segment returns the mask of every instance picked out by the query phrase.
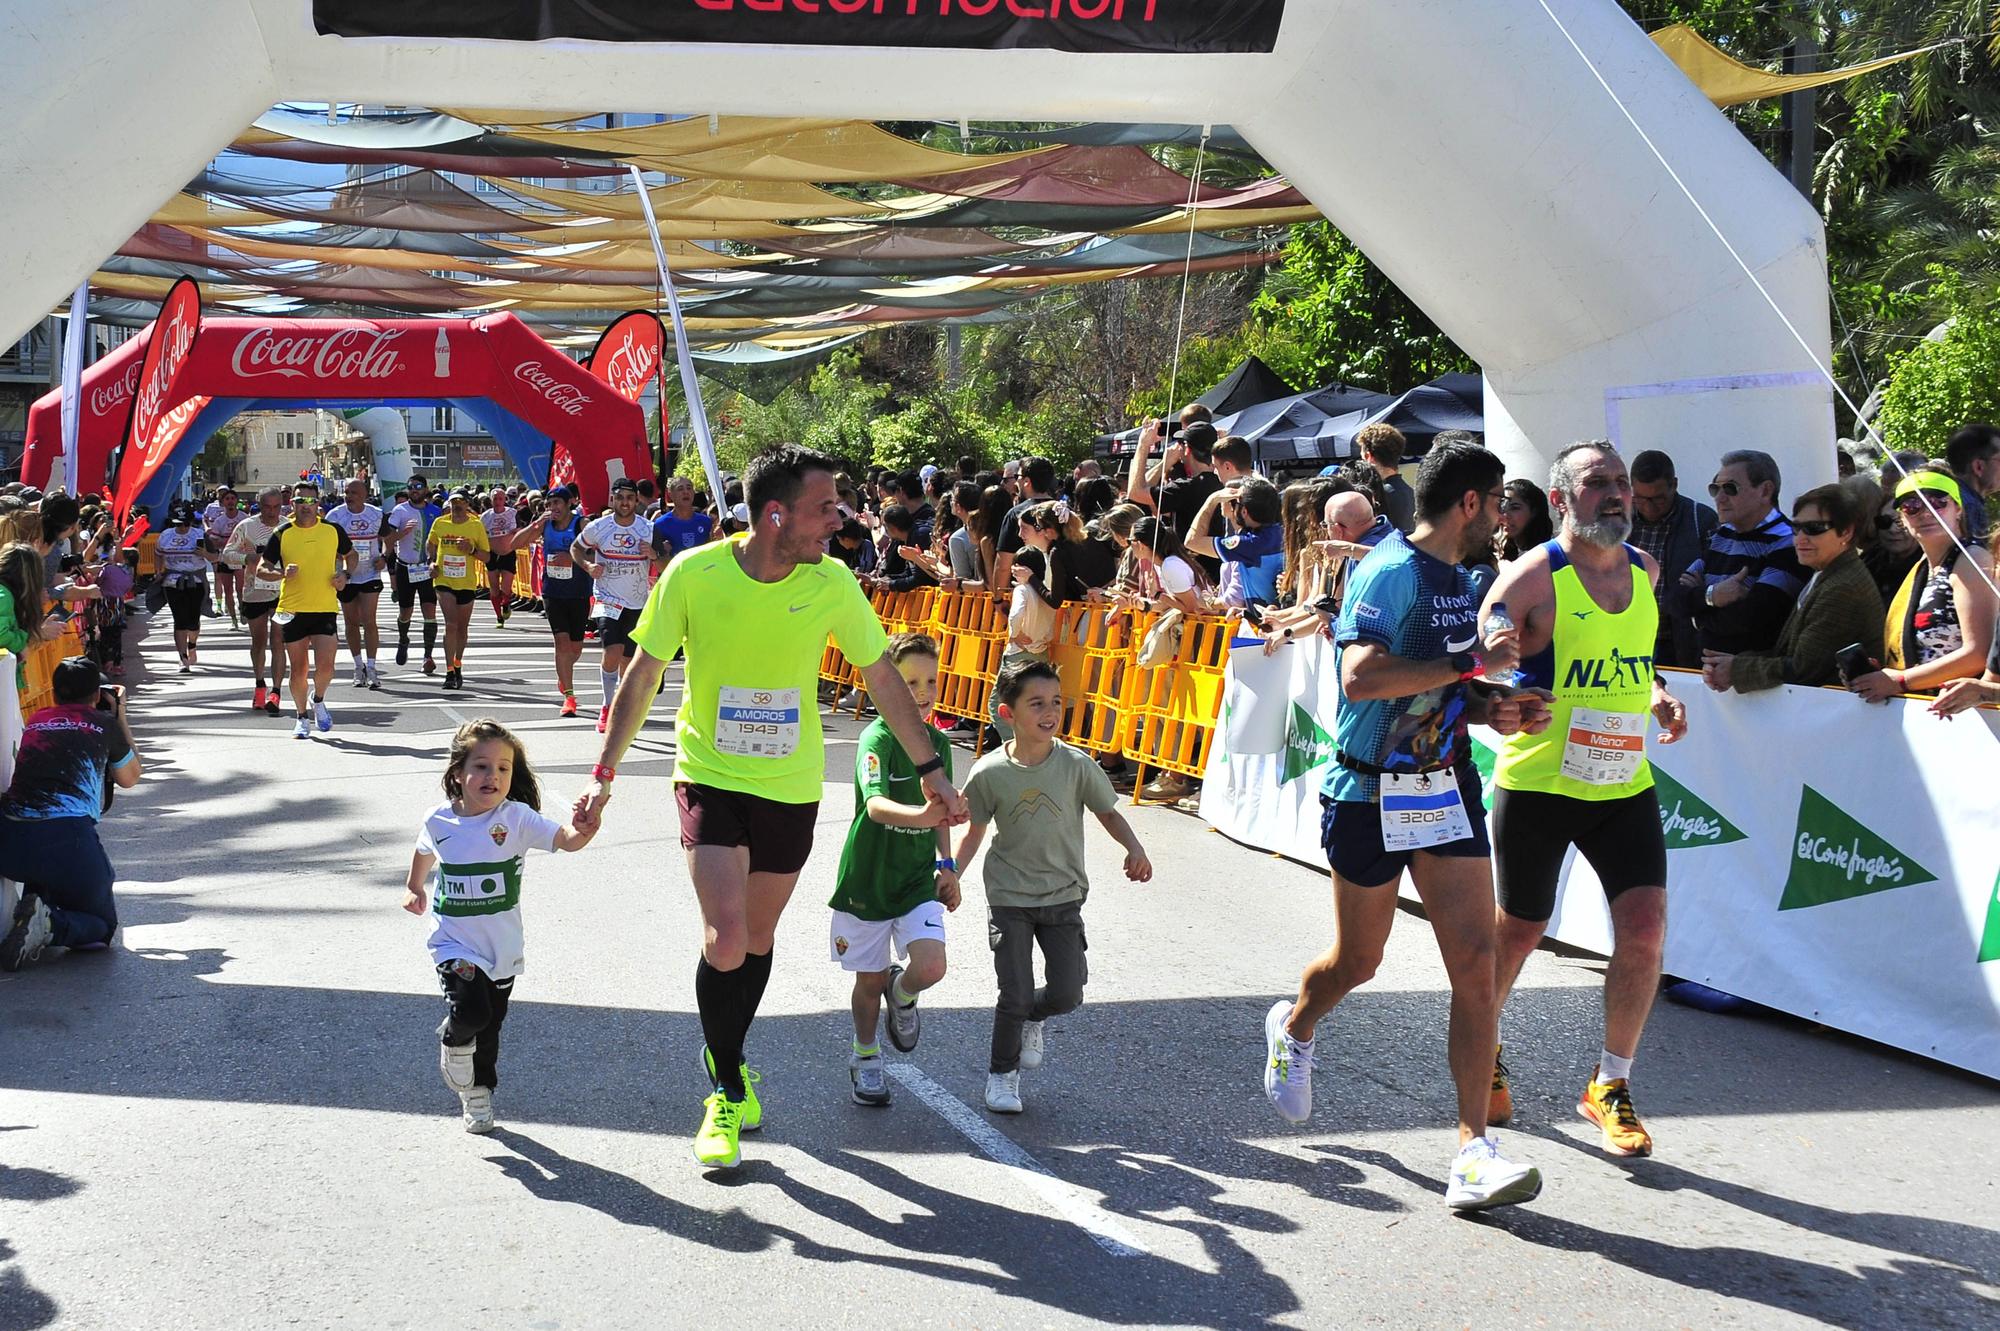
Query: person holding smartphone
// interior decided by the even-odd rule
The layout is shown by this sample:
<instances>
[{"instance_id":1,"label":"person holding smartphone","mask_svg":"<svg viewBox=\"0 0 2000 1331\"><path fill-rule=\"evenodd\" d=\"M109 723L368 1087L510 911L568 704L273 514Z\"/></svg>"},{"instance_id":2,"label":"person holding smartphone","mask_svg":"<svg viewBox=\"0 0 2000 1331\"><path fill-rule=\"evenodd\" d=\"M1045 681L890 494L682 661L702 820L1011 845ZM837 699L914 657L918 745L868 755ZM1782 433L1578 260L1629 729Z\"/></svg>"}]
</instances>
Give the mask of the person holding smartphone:
<instances>
[{"instance_id":1,"label":"person holding smartphone","mask_svg":"<svg viewBox=\"0 0 2000 1331\"><path fill-rule=\"evenodd\" d=\"M59 662L53 673L54 704L35 713L25 724L12 781L0 801L0 875L23 883L23 895L0 947L0 970L11 972L40 956L46 947L89 948L107 945L118 927L113 892L114 874L95 827L110 802L109 786L129 788L139 782L141 766L127 721L123 687L106 685L96 663L85 656Z\"/></svg>"}]
</instances>

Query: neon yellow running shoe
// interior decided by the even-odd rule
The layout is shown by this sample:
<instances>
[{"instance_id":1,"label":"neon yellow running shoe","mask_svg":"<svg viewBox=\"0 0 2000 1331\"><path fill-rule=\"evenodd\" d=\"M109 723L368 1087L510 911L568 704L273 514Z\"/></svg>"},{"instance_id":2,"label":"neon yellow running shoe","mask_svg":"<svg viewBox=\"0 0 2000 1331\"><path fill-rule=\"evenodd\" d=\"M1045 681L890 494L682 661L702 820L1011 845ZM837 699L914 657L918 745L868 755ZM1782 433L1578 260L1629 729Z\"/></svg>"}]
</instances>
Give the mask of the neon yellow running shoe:
<instances>
[{"instance_id":1,"label":"neon yellow running shoe","mask_svg":"<svg viewBox=\"0 0 2000 1331\"><path fill-rule=\"evenodd\" d=\"M704 1100L704 1120L694 1139L693 1152L698 1162L706 1168L717 1169L735 1168L740 1162L739 1135L745 1103L728 1099L719 1089Z\"/></svg>"},{"instance_id":2,"label":"neon yellow running shoe","mask_svg":"<svg viewBox=\"0 0 2000 1331\"><path fill-rule=\"evenodd\" d=\"M746 1061L739 1066L745 1089L745 1097L742 1102L742 1120L739 1129L744 1132L755 1132L762 1128L761 1102L756 1088L762 1077L750 1068ZM714 1059L705 1044L702 1049L703 1068L712 1087L717 1083Z\"/></svg>"}]
</instances>

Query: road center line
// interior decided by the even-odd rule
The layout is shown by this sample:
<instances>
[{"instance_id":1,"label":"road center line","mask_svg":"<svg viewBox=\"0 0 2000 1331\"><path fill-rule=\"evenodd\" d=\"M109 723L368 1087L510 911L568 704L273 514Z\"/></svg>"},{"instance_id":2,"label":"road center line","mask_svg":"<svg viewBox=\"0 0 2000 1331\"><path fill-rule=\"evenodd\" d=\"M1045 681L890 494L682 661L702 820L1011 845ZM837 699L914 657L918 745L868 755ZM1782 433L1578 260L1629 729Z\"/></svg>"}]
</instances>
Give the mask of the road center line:
<instances>
[{"instance_id":1,"label":"road center line","mask_svg":"<svg viewBox=\"0 0 2000 1331\"><path fill-rule=\"evenodd\" d=\"M889 1063L885 1070L991 1159L1016 1173L1057 1215L1084 1230L1098 1246L1115 1257L1148 1256L1149 1250L1127 1229L1105 1213L1080 1191L1060 1178L911 1063Z\"/></svg>"}]
</instances>

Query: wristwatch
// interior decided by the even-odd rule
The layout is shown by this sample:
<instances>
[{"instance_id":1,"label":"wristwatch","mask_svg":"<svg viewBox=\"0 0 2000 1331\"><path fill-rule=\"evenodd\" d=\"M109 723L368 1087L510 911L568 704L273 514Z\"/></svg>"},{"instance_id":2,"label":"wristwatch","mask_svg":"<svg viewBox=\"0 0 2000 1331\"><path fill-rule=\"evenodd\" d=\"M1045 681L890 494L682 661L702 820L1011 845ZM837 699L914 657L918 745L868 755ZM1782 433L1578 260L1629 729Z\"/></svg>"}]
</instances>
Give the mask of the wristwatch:
<instances>
[{"instance_id":1,"label":"wristwatch","mask_svg":"<svg viewBox=\"0 0 2000 1331\"><path fill-rule=\"evenodd\" d=\"M935 871L956 871L957 867L955 857L939 857L935 862Z\"/></svg>"},{"instance_id":2,"label":"wristwatch","mask_svg":"<svg viewBox=\"0 0 2000 1331\"><path fill-rule=\"evenodd\" d=\"M592 780L607 782L614 780L616 774L616 768L601 764L594 764L591 772Z\"/></svg>"},{"instance_id":3,"label":"wristwatch","mask_svg":"<svg viewBox=\"0 0 2000 1331\"><path fill-rule=\"evenodd\" d=\"M1469 651L1450 653L1448 660L1452 668L1460 674L1461 678L1465 678L1468 674L1476 673L1479 667L1479 659Z\"/></svg>"},{"instance_id":4,"label":"wristwatch","mask_svg":"<svg viewBox=\"0 0 2000 1331\"><path fill-rule=\"evenodd\" d=\"M927 775L931 772L942 770L945 764L942 756L934 754L931 760L916 765L915 774L920 778Z\"/></svg>"}]
</instances>

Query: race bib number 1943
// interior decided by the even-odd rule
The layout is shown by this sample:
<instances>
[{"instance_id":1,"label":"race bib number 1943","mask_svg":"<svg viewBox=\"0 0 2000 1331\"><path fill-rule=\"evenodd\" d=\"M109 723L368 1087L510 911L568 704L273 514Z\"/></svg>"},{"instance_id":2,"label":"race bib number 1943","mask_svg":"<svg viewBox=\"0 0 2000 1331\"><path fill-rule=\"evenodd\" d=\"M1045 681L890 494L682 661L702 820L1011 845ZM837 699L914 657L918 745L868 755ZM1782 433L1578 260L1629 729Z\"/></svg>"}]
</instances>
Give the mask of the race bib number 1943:
<instances>
[{"instance_id":1,"label":"race bib number 1943","mask_svg":"<svg viewBox=\"0 0 2000 1331\"><path fill-rule=\"evenodd\" d=\"M763 758L784 758L795 752L799 743L801 719L801 691L797 689L754 689L723 687L719 691L715 746L720 753Z\"/></svg>"}]
</instances>

